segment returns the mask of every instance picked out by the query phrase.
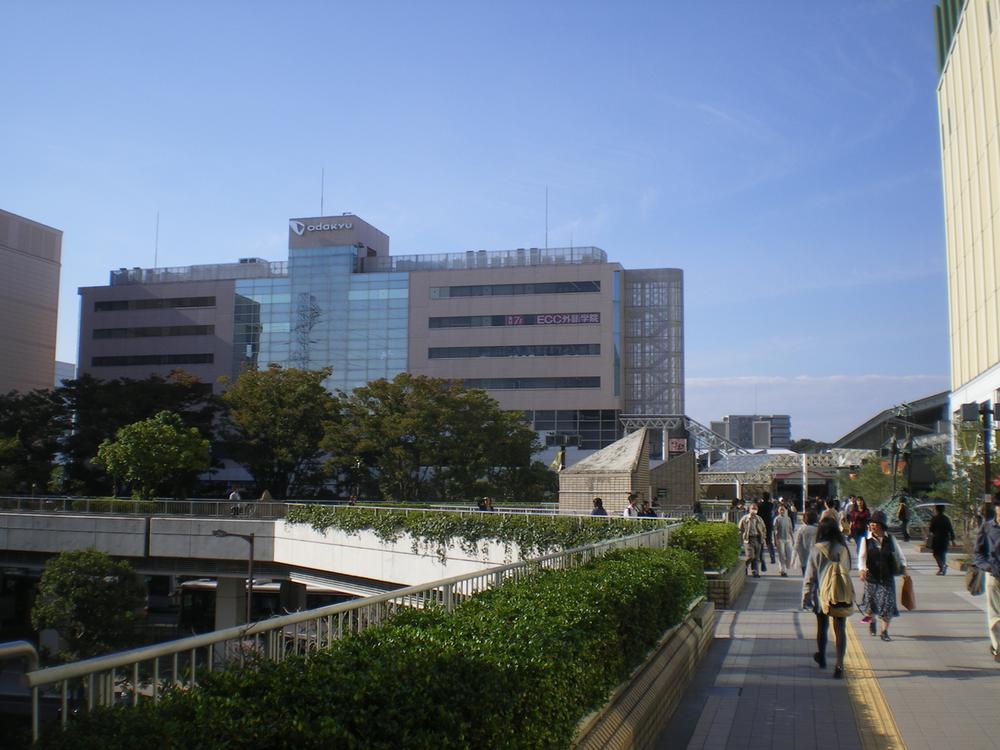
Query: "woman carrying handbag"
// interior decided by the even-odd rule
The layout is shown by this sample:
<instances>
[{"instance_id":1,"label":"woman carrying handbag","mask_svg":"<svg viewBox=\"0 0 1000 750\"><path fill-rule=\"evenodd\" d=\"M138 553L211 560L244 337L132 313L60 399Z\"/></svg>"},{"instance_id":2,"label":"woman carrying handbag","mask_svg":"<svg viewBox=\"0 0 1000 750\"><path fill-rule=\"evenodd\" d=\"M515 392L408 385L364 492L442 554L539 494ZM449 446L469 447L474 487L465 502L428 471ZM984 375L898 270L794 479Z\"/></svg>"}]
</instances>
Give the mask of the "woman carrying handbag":
<instances>
[{"instance_id":1,"label":"woman carrying handbag","mask_svg":"<svg viewBox=\"0 0 1000 750\"><path fill-rule=\"evenodd\" d=\"M876 636L877 618L882 622L880 636L883 641L890 642L889 627L891 619L899 616L896 600L895 576L905 574L906 561L902 551L896 541L887 531L887 520L884 512L878 511L869 518L867 538L860 539L858 561L858 568L865 587L861 606L863 613L871 617L869 633Z\"/></svg>"}]
</instances>

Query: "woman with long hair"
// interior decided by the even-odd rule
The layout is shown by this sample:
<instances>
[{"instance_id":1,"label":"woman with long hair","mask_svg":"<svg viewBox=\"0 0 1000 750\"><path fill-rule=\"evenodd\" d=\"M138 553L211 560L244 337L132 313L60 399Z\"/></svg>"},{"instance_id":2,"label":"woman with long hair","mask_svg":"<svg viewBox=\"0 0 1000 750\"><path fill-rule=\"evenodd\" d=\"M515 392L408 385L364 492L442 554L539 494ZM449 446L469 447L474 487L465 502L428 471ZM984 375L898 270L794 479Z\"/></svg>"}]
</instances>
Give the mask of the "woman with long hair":
<instances>
[{"instance_id":1,"label":"woman with long hair","mask_svg":"<svg viewBox=\"0 0 1000 750\"><path fill-rule=\"evenodd\" d=\"M837 679L842 678L846 648L846 615L834 612L830 602L821 602L820 587L829 566L834 565L845 567L848 577L851 565L851 559L849 549L841 533L837 519L825 518L819 524L815 537L816 541L809 554L803 581L802 607L813 611L817 620L817 651L812 658L822 668L826 669L826 650L829 624L832 619L835 642L836 658L833 677Z\"/></svg>"}]
</instances>

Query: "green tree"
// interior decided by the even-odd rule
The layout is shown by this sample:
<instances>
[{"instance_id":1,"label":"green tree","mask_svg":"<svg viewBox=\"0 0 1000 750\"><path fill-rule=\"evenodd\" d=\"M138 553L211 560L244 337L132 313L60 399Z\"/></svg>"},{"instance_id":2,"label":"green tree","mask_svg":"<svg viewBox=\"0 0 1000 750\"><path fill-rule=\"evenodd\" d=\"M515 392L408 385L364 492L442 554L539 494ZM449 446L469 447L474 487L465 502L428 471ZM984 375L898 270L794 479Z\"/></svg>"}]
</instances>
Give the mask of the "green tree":
<instances>
[{"instance_id":1,"label":"green tree","mask_svg":"<svg viewBox=\"0 0 1000 750\"><path fill-rule=\"evenodd\" d=\"M331 373L330 368L312 371L281 367L273 363L265 370L247 370L233 383L223 380L227 387L222 396L227 412L226 444L229 454L242 463L254 479L259 493L267 489L276 499L313 491L322 483L321 451L320 446L328 423L334 416L336 402L322 383Z\"/></svg>"},{"instance_id":2,"label":"green tree","mask_svg":"<svg viewBox=\"0 0 1000 750\"><path fill-rule=\"evenodd\" d=\"M29 492L33 487L43 492L59 449L60 430L58 417L60 412L59 403L51 391L37 390L27 393L13 392L0 396L0 443L4 447L0 459L0 491L13 492Z\"/></svg>"},{"instance_id":3,"label":"green tree","mask_svg":"<svg viewBox=\"0 0 1000 750\"><path fill-rule=\"evenodd\" d=\"M943 466L936 467L941 480L934 485L932 495L948 500L955 507L948 512L955 519L962 517L967 526L979 509L986 492L984 454L981 423L973 422L957 422L954 424L952 460L950 466L945 462ZM991 463L991 482L997 475L995 458ZM997 431L991 437L991 445L995 447L1000 436Z\"/></svg>"},{"instance_id":4,"label":"green tree","mask_svg":"<svg viewBox=\"0 0 1000 750\"><path fill-rule=\"evenodd\" d=\"M868 507L874 508L890 498L893 485L892 477L881 457L875 455L863 461L861 465L853 475L845 471L840 474L838 481L840 495L860 495L864 497ZM902 488L902 475L897 477L897 490Z\"/></svg>"},{"instance_id":5,"label":"green tree","mask_svg":"<svg viewBox=\"0 0 1000 750\"><path fill-rule=\"evenodd\" d=\"M338 417L331 425L322 445L330 455L332 465L354 485L376 489L383 497L406 501L437 499L467 499L484 490L518 492L538 481L531 468L531 455L540 448L534 433L519 414L504 411L482 390L465 390L459 382L402 373L391 381L381 379L341 396ZM521 482L521 486L504 484L513 480Z\"/></svg>"},{"instance_id":6,"label":"green tree","mask_svg":"<svg viewBox=\"0 0 1000 750\"><path fill-rule=\"evenodd\" d=\"M141 380L125 379L99 380L87 375L75 380L68 380L54 392L59 405L60 450L66 461L66 484L71 491L95 494L105 491L109 480L101 465L94 462L99 445L106 440L112 439L120 428L151 417L164 410L178 414L187 426L197 428L203 438L213 439L213 426L219 407L218 400L212 394L211 386L182 371L174 371L167 377L154 376Z\"/></svg>"},{"instance_id":7,"label":"green tree","mask_svg":"<svg viewBox=\"0 0 1000 750\"><path fill-rule=\"evenodd\" d=\"M117 431L115 441L105 440L98 448L96 462L108 472L117 482L124 481L132 486L133 498L144 500L154 499L162 488L169 487L175 496L184 496L186 491L196 480L197 475L209 467L209 442L193 427L186 427L178 415L168 411L161 411L153 417L121 428Z\"/></svg>"},{"instance_id":8,"label":"green tree","mask_svg":"<svg viewBox=\"0 0 1000 750\"><path fill-rule=\"evenodd\" d=\"M32 626L38 630L55 628L67 644L67 650L60 655L66 660L86 658L121 649L132 643L135 626L140 617L145 598L144 584L127 562L115 560L106 554L93 549L60 553L48 561L42 575L31 615Z\"/></svg>"}]
</instances>

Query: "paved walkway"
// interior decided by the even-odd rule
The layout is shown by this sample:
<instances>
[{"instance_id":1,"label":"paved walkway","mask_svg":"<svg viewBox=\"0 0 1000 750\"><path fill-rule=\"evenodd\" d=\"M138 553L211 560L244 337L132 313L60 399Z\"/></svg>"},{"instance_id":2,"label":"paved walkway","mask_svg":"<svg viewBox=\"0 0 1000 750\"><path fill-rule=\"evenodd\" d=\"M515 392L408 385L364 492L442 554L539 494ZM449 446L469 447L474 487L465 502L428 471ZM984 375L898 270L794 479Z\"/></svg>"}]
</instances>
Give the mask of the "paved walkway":
<instances>
[{"instance_id":1,"label":"paved walkway","mask_svg":"<svg viewBox=\"0 0 1000 750\"><path fill-rule=\"evenodd\" d=\"M859 614L849 618L845 680L832 679L833 633L826 654L831 667L821 671L810 658L815 650L815 616L800 609L801 576L779 578L776 564L758 579L750 578L734 610L719 610L716 637L696 679L657 743L657 750L684 748L704 750L775 748L801 750L895 748L914 750L1000 750L1000 667L988 653L983 598L967 596L963 574L953 569L945 576L935 576L936 566L930 554L919 552L916 544L904 544L917 597L917 608L892 621L890 643L871 637Z\"/></svg>"}]
</instances>

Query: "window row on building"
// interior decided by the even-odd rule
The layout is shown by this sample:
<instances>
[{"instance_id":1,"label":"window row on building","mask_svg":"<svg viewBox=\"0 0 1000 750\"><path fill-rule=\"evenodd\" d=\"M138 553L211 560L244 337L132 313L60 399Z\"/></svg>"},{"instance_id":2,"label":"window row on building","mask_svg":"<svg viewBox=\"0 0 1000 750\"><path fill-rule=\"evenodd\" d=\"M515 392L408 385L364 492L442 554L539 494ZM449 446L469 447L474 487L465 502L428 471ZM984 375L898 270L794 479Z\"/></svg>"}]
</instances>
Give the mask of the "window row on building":
<instances>
[{"instance_id":1,"label":"window row on building","mask_svg":"<svg viewBox=\"0 0 1000 750\"><path fill-rule=\"evenodd\" d=\"M582 377L536 377L463 379L462 383L467 388L471 388L490 390L549 389L601 388L601 378L597 376L584 376Z\"/></svg>"},{"instance_id":2,"label":"window row on building","mask_svg":"<svg viewBox=\"0 0 1000 750\"><path fill-rule=\"evenodd\" d=\"M148 327L114 328L94 329L93 334L94 339L140 338L155 337L214 335L215 325L158 326Z\"/></svg>"},{"instance_id":3,"label":"window row on building","mask_svg":"<svg viewBox=\"0 0 1000 750\"><path fill-rule=\"evenodd\" d=\"M94 311L99 312L130 310L145 310L171 308L199 308L216 306L216 298L212 295L202 297L151 298L128 300L99 300L94 302Z\"/></svg>"},{"instance_id":4,"label":"window row on building","mask_svg":"<svg viewBox=\"0 0 1000 750\"><path fill-rule=\"evenodd\" d=\"M214 353L193 353L191 354L168 354L113 356L95 356L91 358L91 367L99 367L143 366L189 364L214 364Z\"/></svg>"},{"instance_id":5,"label":"window row on building","mask_svg":"<svg viewBox=\"0 0 1000 750\"><path fill-rule=\"evenodd\" d=\"M591 281L567 281L513 284L495 284L452 286L440 286L430 287L430 298L435 299L466 297L527 295L573 293L599 293L601 289L600 279Z\"/></svg>"},{"instance_id":6,"label":"window row on building","mask_svg":"<svg viewBox=\"0 0 1000 750\"><path fill-rule=\"evenodd\" d=\"M552 313L504 315L452 316L430 317L427 322L430 329L484 327L529 326L538 325L557 325L600 324L601 317L599 312L585 312L583 313Z\"/></svg>"},{"instance_id":7,"label":"window row on building","mask_svg":"<svg viewBox=\"0 0 1000 750\"><path fill-rule=\"evenodd\" d=\"M600 344L550 344L544 345L471 346L463 347L433 347L428 349L428 359L469 358L492 357L496 358L517 357L534 357L591 356L600 355Z\"/></svg>"}]
</instances>

